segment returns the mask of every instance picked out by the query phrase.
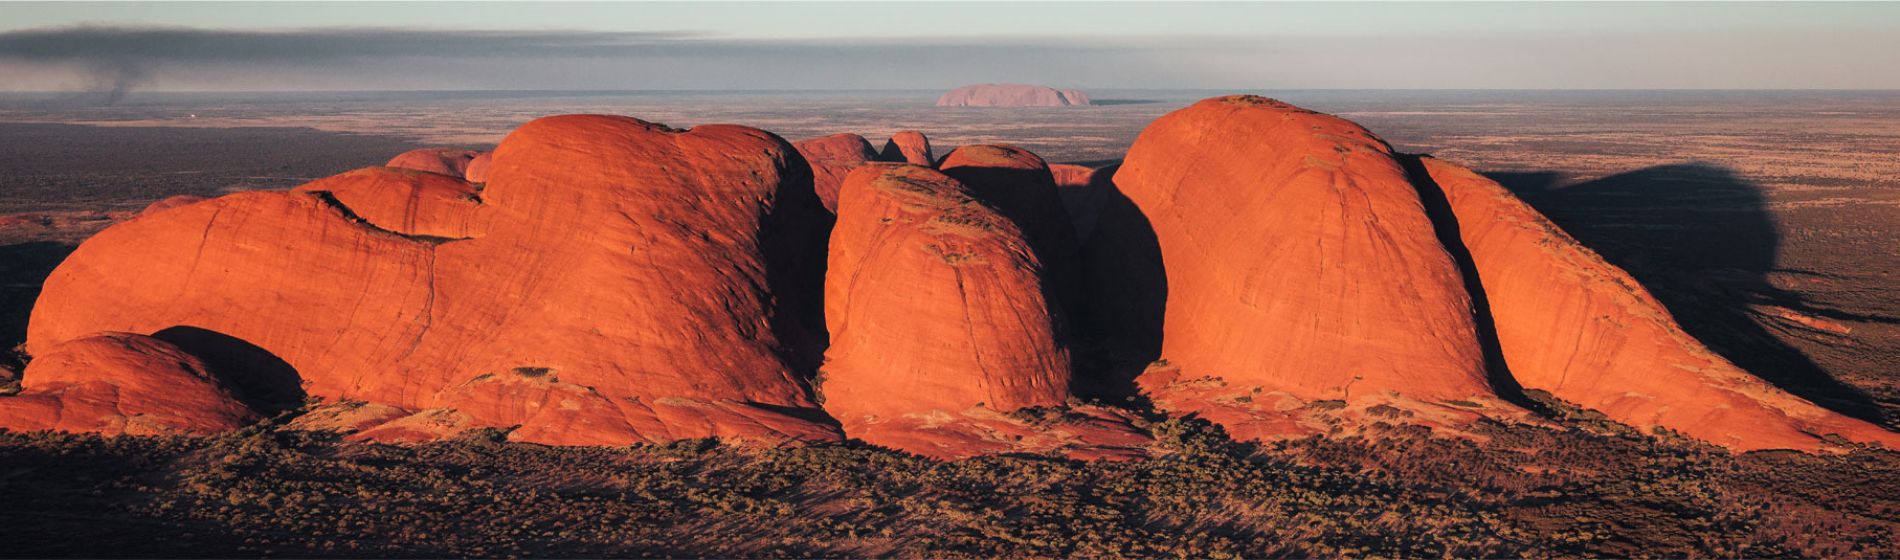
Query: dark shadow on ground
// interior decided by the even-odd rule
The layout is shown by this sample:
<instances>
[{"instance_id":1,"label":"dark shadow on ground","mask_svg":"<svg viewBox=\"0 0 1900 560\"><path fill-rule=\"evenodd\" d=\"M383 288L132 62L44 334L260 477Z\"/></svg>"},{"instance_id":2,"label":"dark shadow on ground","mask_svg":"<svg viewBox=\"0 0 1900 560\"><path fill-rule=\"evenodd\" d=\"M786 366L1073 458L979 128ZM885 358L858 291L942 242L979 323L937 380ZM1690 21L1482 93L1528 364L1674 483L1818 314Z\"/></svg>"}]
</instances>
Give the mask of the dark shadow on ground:
<instances>
[{"instance_id":1,"label":"dark shadow on ground","mask_svg":"<svg viewBox=\"0 0 1900 560\"><path fill-rule=\"evenodd\" d=\"M75 250L75 245L48 241L29 242L0 246L0 355L8 355L16 347L25 341L29 315L45 280L59 263ZM9 358L0 356L0 363Z\"/></svg>"},{"instance_id":2,"label":"dark shadow on ground","mask_svg":"<svg viewBox=\"0 0 1900 560\"><path fill-rule=\"evenodd\" d=\"M1754 317L1750 304L1775 305L1806 314L1839 319L1868 320L1808 304L1800 295L1775 288L1768 279L1775 270L1782 240L1762 190L1723 167L1701 163L1656 166L1570 185L1559 172L1488 173L1581 242L1633 275L1676 317L1684 330L1730 361L1784 389L1839 412L1878 423L1884 422L1880 408L1866 393L1837 380L1805 354L1772 336Z\"/></svg>"}]
</instances>

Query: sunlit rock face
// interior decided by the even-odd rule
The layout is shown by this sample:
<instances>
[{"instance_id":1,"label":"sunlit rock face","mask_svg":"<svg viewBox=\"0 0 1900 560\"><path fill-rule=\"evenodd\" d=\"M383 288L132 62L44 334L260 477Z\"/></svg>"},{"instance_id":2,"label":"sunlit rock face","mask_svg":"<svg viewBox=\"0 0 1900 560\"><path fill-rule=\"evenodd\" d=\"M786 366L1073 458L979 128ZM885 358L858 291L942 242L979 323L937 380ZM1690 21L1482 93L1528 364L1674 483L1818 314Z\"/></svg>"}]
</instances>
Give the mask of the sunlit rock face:
<instances>
[{"instance_id":1,"label":"sunlit rock face","mask_svg":"<svg viewBox=\"0 0 1900 560\"><path fill-rule=\"evenodd\" d=\"M810 176L789 145L770 133L738 126L705 126L684 132L623 117L564 116L539 119L515 131L496 150L486 187L478 191L453 176L380 168L347 173L288 192L248 192L152 213L116 225L83 244L48 280L30 322L28 349L37 356L90 333L112 331L185 336L180 346L216 366L233 361L267 391L328 399L373 402L428 417L414 423L442 431L511 426L513 439L547 443L612 445L711 436L773 440L830 440L839 435L814 409L806 379L822 351L824 334L818 310L824 243L830 220L811 191Z\"/></svg>"}]
</instances>

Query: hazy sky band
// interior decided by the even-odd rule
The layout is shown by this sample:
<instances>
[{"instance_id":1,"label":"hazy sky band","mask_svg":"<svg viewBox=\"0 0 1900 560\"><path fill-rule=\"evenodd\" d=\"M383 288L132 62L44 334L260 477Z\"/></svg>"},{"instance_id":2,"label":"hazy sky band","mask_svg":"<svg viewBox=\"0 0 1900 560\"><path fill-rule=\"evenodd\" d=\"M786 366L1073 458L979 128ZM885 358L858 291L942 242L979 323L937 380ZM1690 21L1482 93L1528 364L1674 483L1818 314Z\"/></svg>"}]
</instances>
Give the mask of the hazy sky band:
<instances>
[{"instance_id":1,"label":"hazy sky band","mask_svg":"<svg viewBox=\"0 0 1900 560\"><path fill-rule=\"evenodd\" d=\"M0 88L16 91L139 87L184 90L547 89L937 89L975 82L1018 81L1087 88L1573 88L1900 89L1900 3L996 3L584 3L155 3L0 3Z\"/></svg>"}]
</instances>

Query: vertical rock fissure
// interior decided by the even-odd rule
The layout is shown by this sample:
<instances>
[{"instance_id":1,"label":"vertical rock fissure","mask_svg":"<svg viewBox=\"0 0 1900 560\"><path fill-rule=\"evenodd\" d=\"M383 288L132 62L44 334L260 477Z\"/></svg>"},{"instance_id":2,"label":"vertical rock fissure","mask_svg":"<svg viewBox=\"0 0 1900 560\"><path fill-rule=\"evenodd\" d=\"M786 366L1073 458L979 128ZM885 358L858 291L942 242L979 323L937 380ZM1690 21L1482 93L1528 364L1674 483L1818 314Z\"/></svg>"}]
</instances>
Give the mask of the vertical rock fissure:
<instances>
[{"instance_id":1,"label":"vertical rock fissure","mask_svg":"<svg viewBox=\"0 0 1900 560\"><path fill-rule=\"evenodd\" d=\"M1483 353L1487 378L1496 394L1511 403L1542 414L1547 412L1543 405L1529 398L1510 371L1502 350L1487 294L1472 255L1462 238L1461 226L1443 189L1431 178L1418 155L1397 155L1432 224L1437 238L1457 267L1472 305L1477 335Z\"/></svg>"}]
</instances>

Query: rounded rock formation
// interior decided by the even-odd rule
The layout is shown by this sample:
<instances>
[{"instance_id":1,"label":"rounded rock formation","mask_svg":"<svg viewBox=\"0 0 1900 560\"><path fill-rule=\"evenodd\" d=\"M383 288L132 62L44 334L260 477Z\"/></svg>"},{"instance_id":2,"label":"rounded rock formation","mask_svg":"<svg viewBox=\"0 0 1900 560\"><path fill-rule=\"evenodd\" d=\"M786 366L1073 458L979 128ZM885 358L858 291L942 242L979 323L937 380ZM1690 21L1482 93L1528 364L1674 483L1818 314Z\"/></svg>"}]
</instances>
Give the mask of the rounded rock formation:
<instances>
[{"instance_id":1,"label":"rounded rock formation","mask_svg":"<svg viewBox=\"0 0 1900 560\"><path fill-rule=\"evenodd\" d=\"M951 177L922 166L880 163L863 166L849 175L840 194L839 219L831 241L826 294L826 318L833 338L821 374L825 409L841 421L848 436L939 458L1035 447L1125 445L1145 439L1126 425L1127 418L1105 412L1054 421L1073 429L1054 430L1008 414L1024 408L1061 407L1069 397L1069 356L1057 335L1057 315L1043 295L1042 266L1019 228ZM1011 443L995 442L994 433L1016 433L1025 439Z\"/></svg>"},{"instance_id":2,"label":"rounded rock formation","mask_svg":"<svg viewBox=\"0 0 1900 560\"><path fill-rule=\"evenodd\" d=\"M880 152L877 159L886 162L908 163L913 165L930 166L934 165L935 160L929 140L923 133L916 131L900 131L892 135Z\"/></svg>"},{"instance_id":3,"label":"rounded rock formation","mask_svg":"<svg viewBox=\"0 0 1900 560\"><path fill-rule=\"evenodd\" d=\"M835 212L839 188L847 174L860 164L877 160L879 156L868 141L858 134L842 133L799 141L792 143L812 169L814 190L826 209Z\"/></svg>"},{"instance_id":4,"label":"rounded rock formation","mask_svg":"<svg viewBox=\"0 0 1900 560\"><path fill-rule=\"evenodd\" d=\"M1740 451L1777 448L1811 450L1832 446L1824 438L1831 433L1857 442L1878 442L1900 449L1900 434L1832 412L1777 388L1727 362L1684 332L1662 305L1629 274L1603 260L1497 183L1457 165L1422 156L1414 166L1423 193L1441 192L1459 239L1470 254L1509 374L1525 388L1545 391L1560 399L1600 412L1614 421L1645 429L1661 427Z\"/></svg>"},{"instance_id":5,"label":"rounded rock formation","mask_svg":"<svg viewBox=\"0 0 1900 560\"><path fill-rule=\"evenodd\" d=\"M1276 415L1306 403L1343 401L1350 410L1388 403L1455 416L1469 416L1448 403L1494 403L1465 284L1399 163L1385 143L1353 123L1256 96L1234 96L1208 99L1160 118L1141 133L1113 181L1146 221L1159 254L1146 266L1165 265L1165 285L1139 289L1166 294L1159 357L1172 366L1143 375L1140 382L1159 407L1175 412L1194 412L1223 423L1239 439L1287 435ZM1152 270L1095 270L1092 275L1152 276ZM1254 415L1262 422L1233 420ZM1216 411L1239 407L1236 415Z\"/></svg>"},{"instance_id":6,"label":"rounded rock formation","mask_svg":"<svg viewBox=\"0 0 1900 560\"><path fill-rule=\"evenodd\" d=\"M449 239L477 237L485 230L486 209L473 185L453 177L392 167L375 167L348 172L299 186L292 192L305 192L333 198L339 206L370 225L402 235Z\"/></svg>"},{"instance_id":7,"label":"rounded rock formation","mask_svg":"<svg viewBox=\"0 0 1900 560\"><path fill-rule=\"evenodd\" d=\"M805 379L823 346L820 257L829 223L791 146L772 134L746 127L710 125L683 132L624 117L577 115L538 119L513 132L498 148L482 202L485 226L461 240L398 232L402 214L442 215L436 205L460 202L432 194L437 183L382 169L346 176L333 194L363 187L364 202L395 213L360 215L337 195L311 191L242 193L128 220L88 240L49 277L29 324L28 351L38 356L67 341L103 330L192 336L185 347L218 368L220 356L251 356L244 371L331 401L361 401L399 408L425 418L463 417L462 427L516 427L510 437L523 441L612 445L717 436L776 441L837 439L837 428L818 420ZM382 204L381 193L402 191L397 204Z\"/></svg>"},{"instance_id":8,"label":"rounded rock formation","mask_svg":"<svg viewBox=\"0 0 1900 560\"><path fill-rule=\"evenodd\" d=\"M385 166L433 173L459 178L465 178L470 163L483 153L481 151L446 148L424 148L403 153L391 159Z\"/></svg>"},{"instance_id":9,"label":"rounded rock formation","mask_svg":"<svg viewBox=\"0 0 1900 560\"><path fill-rule=\"evenodd\" d=\"M51 430L98 433L106 435L208 434L237 429L258 419L258 415L221 384L203 361L162 340L130 333L102 333L67 341L46 350L28 366L22 376L20 394L0 398L0 426L23 431Z\"/></svg>"},{"instance_id":10,"label":"rounded rock formation","mask_svg":"<svg viewBox=\"0 0 1900 560\"><path fill-rule=\"evenodd\" d=\"M1058 89L1045 86L1021 84L977 84L957 88L943 94L936 102L937 107L1060 107L1089 105L1090 101L1087 95L1077 90L1069 89Z\"/></svg>"},{"instance_id":11,"label":"rounded rock formation","mask_svg":"<svg viewBox=\"0 0 1900 560\"><path fill-rule=\"evenodd\" d=\"M492 165L492 152L485 151L479 153L469 161L463 177L467 182L477 184L487 183L488 179L490 166Z\"/></svg>"}]
</instances>

